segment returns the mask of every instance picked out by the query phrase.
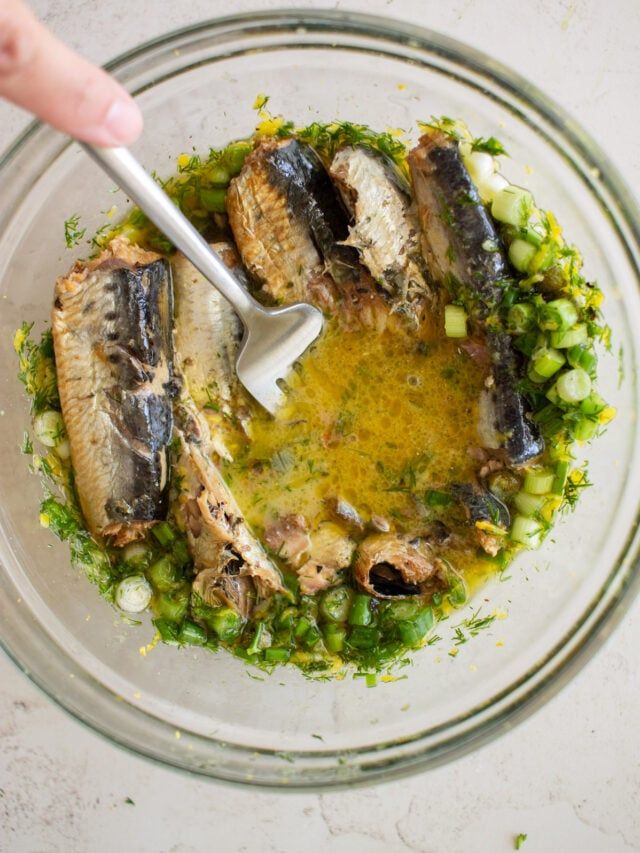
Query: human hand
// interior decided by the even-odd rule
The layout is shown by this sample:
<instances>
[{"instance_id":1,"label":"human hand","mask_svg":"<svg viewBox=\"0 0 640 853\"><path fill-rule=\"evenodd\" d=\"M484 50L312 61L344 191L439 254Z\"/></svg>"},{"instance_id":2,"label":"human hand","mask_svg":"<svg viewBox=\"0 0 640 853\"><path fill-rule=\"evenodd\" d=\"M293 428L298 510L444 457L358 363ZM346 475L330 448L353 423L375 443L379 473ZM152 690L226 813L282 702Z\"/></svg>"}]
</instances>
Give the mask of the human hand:
<instances>
[{"instance_id":1,"label":"human hand","mask_svg":"<svg viewBox=\"0 0 640 853\"><path fill-rule=\"evenodd\" d=\"M103 146L129 145L138 137L142 129L142 116L136 104L124 89L109 75L74 52L52 35L19 0L0 0L0 96L31 112L41 119L67 134L81 140Z\"/></svg>"}]
</instances>

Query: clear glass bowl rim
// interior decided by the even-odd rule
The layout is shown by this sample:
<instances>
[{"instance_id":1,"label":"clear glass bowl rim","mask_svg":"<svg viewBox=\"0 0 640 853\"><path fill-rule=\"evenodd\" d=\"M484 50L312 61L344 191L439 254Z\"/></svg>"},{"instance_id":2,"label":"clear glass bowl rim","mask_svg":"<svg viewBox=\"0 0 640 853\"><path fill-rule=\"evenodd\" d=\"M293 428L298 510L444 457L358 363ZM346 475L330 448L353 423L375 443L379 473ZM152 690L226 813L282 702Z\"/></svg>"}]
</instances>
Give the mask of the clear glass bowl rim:
<instances>
[{"instance_id":1,"label":"clear glass bowl rim","mask_svg":"<svg viewBox=\"0 0 640 853\"><path fill-rule=\"evenodd\" d=\"M19 648L13 646L7 630L0 637L0 645L21 671L59 706L107 740L151 760L214 779L290 790L347 786L391 779L445 763L497 737L508 726L520 722L550 699L590 660L627 611L640 587L639 513L619 558L591 611L552 649L533 672L529 672L486 705L439 729L419 732L402 742L388 742L356 750L297 752L285 778L280 771L282 756L275 751L225 744L190 733L182 733L191 751L177 755L163 748L175 739L174 727L125 702L83 672L75 690L66 683L64 694L46 677L23 660ZM486 78L543 118L563 142L563 153L572 152L571 165L589 185L614 226L631 262L636 283L640 282L640 211L627 185L604 152L566 112L525 79L488 56L440 33L389 18L353 12L291 8L221 17L176 30L141 45L117 57L104 67L126 84L132 64L198 37L218 35L224 38L290 34L292 40L271 46L281 50L296 48L296 30L319 35L319 46L328 46L330 33L340 33L340 49L350 47L345 35L374 38L401 59L403 47L449 59ZM26 144L38 134L52 133L33 121L0 158L0 176L5 175ZM145 745L128 736L117 726L124 718L137 720L142 730L152 732ZM37 636L31 638L44 669L51 650L42 627L34 625ZM207 761L205 753L213 747L222 747L230 762ZM592 165L590 177L576 159ZM205 759L199 763L192 760L199 750ZM64 660L65 667L77 667L71 659ZM90 704L100 712L89 711ZM250 775L240 772L244 766Z\"/></svg>"}]
</instances>

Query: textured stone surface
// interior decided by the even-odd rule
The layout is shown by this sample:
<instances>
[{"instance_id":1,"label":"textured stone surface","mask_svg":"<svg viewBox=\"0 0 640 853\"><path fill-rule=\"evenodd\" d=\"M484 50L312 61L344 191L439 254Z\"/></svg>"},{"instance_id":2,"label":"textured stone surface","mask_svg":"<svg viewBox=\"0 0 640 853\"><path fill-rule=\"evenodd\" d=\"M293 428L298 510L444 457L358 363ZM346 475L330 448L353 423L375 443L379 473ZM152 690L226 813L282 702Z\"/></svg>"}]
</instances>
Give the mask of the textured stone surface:
<instances>
[{"instance_id":1,"label":"textured stone surface","mask_svg":"<svg viewBox=\"0 0 640 853\"><path fill-rule=\"evenodd\" d=\"M594 661L565 690L528 721L476 753L431 773L375 788L319 795L282 795L241 790L186 777L125 754L89 732L52 705L4 658L0 656L0 850L5 851L200 851L345 851L451 853L512 850L515 835L526 831L525 853L556 851L592 853L640 850L640 739L637 726L640 691L640 607L637 603ZM633 187L640 179L638 86L640 82L640 54L636 46L640 25L637 0L567 2L562 0L454 0L357 0L330 2L297 0L296 6L353 8L398 17L441 30L492 54L520 72L566 107L606 148ZM164 31L231 11L278 8L282 0L222 2L218 0L101 0L34 0L33 5L55 31L96 61L102 61ZM24 115L0 103L0 147L5 147L25 123Z\"/></svg>"}]
</instances>

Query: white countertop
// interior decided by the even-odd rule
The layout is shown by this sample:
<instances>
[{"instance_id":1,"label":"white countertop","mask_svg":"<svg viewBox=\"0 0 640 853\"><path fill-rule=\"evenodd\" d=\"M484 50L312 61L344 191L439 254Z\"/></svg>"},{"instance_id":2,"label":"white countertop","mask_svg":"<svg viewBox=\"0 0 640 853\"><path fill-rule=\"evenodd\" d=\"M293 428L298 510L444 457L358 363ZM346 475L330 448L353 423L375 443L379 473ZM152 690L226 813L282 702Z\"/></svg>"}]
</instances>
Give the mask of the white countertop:
<instances>
[{"instance_id":1,"label":"white countertop","mask_svg":"<svg viewBox=\"0 0 640 853\"><path fill-rule=\"evenodd\" d=\"M523 852L601 853L640 850L640 602L636 602L622 624L594 659L563 692L531 718L490 745L446 767L387 785L328 794L279 794L233 788L181 775L129 755L99 738L59 710L0 654L0 851L196 851L333 851L467 853L511 851L517 833L528 833ZM520 72L562 104L601 143L636 190L640 185L640 49L640 8L635 0L382 0L296 0L297 7L335 7L393 16L442 31L491 54ZM60 36L94 60L104 62L140 42L180 26L235 11L281 7L279 0L137 0L33 0L32 6ZM25 115L0 103L0 148L6 147L25 122Z\"/></svg>"}]
</instances>

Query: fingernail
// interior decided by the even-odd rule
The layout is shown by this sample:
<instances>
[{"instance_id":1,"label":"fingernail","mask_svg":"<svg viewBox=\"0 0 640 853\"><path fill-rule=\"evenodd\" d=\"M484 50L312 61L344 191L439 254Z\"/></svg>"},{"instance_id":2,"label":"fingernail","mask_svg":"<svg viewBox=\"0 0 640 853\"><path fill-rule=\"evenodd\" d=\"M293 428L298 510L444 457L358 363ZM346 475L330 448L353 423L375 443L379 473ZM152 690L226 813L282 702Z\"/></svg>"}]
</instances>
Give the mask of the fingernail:
<instances>
[{"instance_id":1,"label":"fingernail","mask_svg":"<svg viewBox=\"0 0 640 853\"><path fill-rule=\"evenodd\" d=\"M141 132L143 123L140 111L133 100L125 99L118 99L112 103L107 112L104 121L104 129L111 138L113 144L126 145L134 141Z\"/></svg>"}]
</instances>

